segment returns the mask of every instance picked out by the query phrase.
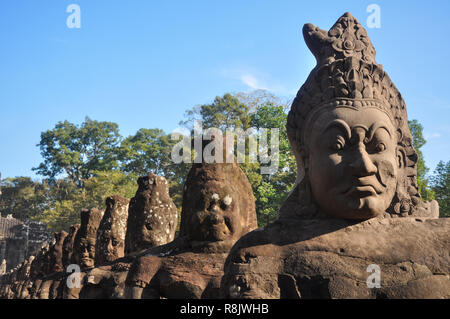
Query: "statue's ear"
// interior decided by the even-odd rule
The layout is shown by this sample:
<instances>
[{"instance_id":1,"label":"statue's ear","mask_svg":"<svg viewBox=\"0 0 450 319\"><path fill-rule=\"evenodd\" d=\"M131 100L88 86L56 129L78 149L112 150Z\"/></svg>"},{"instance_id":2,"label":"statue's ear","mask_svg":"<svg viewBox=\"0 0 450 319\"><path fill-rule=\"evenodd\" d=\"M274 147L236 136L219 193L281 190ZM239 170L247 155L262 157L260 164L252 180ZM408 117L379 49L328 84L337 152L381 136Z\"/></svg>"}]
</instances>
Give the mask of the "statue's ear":
<instances>
[{"instance_id":1,"label":"statue's ear","mask_svg":"<svg viewBox=\"0 0 450 319\"><path fill-rule=\"evenodd\" d=\"M400 168L405 168L406 164L406 154L404 148L400 146L397 146L396 153L396 161L399 169Z\"/></svg>"},{"instance_id":2,"label":"statue's ear","mask_svg":"<svg viewBox=\"0 0 450 319\"><path fill-rule=\"evenodd\" d=\"M406 166L406 153L404 147L397 145L396 150L396 160L398 168L405 168ZM396 133L397 135L397 141L402 141L404 136L404 135L401 129L399 128Z\"/></svg>"},{"instance_id":3,"label":"statue's ear","mask_svg":"<svg viewBox=\"0 0 450 319\"><path fill-rule=\"evenodd\" d=\"M296 136L288 131L288 137L290 144L295 156L297 165L297 175L296 184L297 184L303 179L306 174L306 172L308 165L308 155L307 151L305 147L299 140Z\"/></svg>"},{"instance_id":4,"label":"statue's ear","mask_svg":"<svg viewBox=\"0 0 450 319\"><path fill-rule=\"evenodd\" d=\"M299 146L298 148L298 152L303 164L304 167L306 171L307 170L309 166L309 154L307 150L304 146Z\"/></svg>"}]
</instances>

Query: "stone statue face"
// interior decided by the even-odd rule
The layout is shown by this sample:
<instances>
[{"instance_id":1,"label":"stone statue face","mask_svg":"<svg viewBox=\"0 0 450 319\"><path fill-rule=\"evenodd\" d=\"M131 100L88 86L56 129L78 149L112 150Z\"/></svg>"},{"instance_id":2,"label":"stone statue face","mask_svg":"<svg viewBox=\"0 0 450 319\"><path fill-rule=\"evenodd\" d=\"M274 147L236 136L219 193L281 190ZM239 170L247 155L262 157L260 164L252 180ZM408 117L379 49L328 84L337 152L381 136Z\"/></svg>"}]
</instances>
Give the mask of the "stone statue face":
<instances>
[{"instance_id":1,"label":"stone statue face","mask_svg":"<svg viewBox=\"0 0 450 319\"><path fill-rule=\"evenodd\" d=\"M73 258L74 262L78 264L83 268L89 268L94 266L95 262L95 254L96 250L95 248L97 231L104 212L94 208L89 210L82 210L81 215L81 225L79 229L76 234L74 241L73 250Z\"/></svg>"},{"instance_id":2,"label":"stone statue face","mask_svg":"<svg viewBox=\"0 0 450 319\"><path fill-rule=\"evenodd\" d=\"M397 149L397 137L396 132L388 116L380 110L375 108L363 108L359 110L343 107L332 109L325 109L321 111L311 128L308 140L309 151L308 160L308 175L314 200L322 211L334 217L350 219L368 219L384 213L391 203L396 190L396 181L398 172Z\"/></svg>"},{"instance_id":3,"label":"stone statue face","mask_svg":"<svg viewBox=\"0 0 450 319\"><path fill-rule=\"evenodd\" d=\"M117 256L123 256L124 254L124 241L119 238L113 236L108 240L107 247L107 259L112 261L113 260L117 258Z\"/></svg>"},{"instance_id":4,"label":"stone statue face","mask_svg":"<svg viewBox=\"0 0 450 319\"><path fill-rule=\"evenodd\" d=\"M242 227L242 222L240 219L239 198L228 185L219 185L213 181L209 181L204 186L207 191L200 193L200 199L197 193L195 212L189 217L189 232L192 239L199 241L224 241L233 238L241 233Z\"/></svg>"},{"instance_id":5,"label":"stone statue face","mask_svg":"<svg viewBox=\"0 0 450 319\"><path fill-rule=\"evenodd\" d=\"M94 267L95 249L95 241L90 240L87 238L82 238L80 242L80 266L83 268L89 268Z\"/></svg>"},{"instance_id":6,"label":"stone statue face","mask_svg":"<svg viewBox=\"0 0 450 319\"><path fill-rule=\"evenodd\" d=\"M96 259L98 263L110 262L115 260L124 256L124 239L111 232L97 239L95 254ZM99 251L100 248L103 251Z\"/></svg>"},{"instance_id":7,"label":"stone statue face","mask_svg":"<svg viewBox=\"0 0 450 319\"><path fill-rule=\"evenodd\" d=\"M125 244L126 228L128 216L129 200L116 195L106 199L106 209L97 231L95 254L95 264L99 265L104 263L113 261L124 256L125 252Z\"/></svg>"}]
</instances>

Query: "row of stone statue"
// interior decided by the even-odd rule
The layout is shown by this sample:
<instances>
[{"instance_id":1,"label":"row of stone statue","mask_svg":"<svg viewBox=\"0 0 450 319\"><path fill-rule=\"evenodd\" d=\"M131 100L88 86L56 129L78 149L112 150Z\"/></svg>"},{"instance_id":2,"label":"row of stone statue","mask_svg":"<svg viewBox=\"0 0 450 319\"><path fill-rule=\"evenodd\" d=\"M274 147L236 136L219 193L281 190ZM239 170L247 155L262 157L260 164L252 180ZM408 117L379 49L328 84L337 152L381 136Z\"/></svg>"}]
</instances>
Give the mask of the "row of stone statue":
<instances>
[{"instance_id":1,"label":"row of stone statue","mask_svg":"<svg viewBox=\"0 0 450 319\"><path fill-rule=\"evenodd\" d=\"M182 284L173 277L171 285L179 286L164 293L158 292L160 296L201 297L208 284L205 276L216 280L216 286L208 286L216 292L211 292L211 296L218 297L218 286L227 254L233 243L242 235L256 228L256 217L253 193L247 178L238 165L234 164L198 164L193 166L186 181L181 222L180 236L174 242L175 232L178 222L178 211L169 196L168 184L165 178L151 174L138 179L138 189L135 197L130 200L117 196L106 198L106 210L103 212L97 209L83 210L81 214L81 224L72 226L69 233L63 231L56 233L53 244L44 246L38 255L30 258L1 278L0 296L4 298L31 298L44 299L48 298L109 297L125 298L125 282L133 260L144 252L149 255L149 248L156 247L162 250L154 254L161 260L150 266L154 269L167 256L185 251L193 253L174 257L165 267L173 268L178 275L191 276L194 281L205 281L206 286L202 285L185 287L188 291L195 286L194 292L180 292ZM80 266L80 287L74 287L68 281L75 276L66 271L73 265ZM134 275L142 276L141 270L137 270ZM207 273L195 275L199 271ZM97 288L98 281L103 281ZM106 290L104 284L110 285ZM108 293L112 288L114 292Z\"/></svg>"},{"instance_id":2,"label":"row of stone statue","mask_svg":"<svg viewBox=\"0 0 450 319\"><path fill-rule=\"evenodd\" d=\"M345 13L328 32L306 23L303 30L306 43L317 59L317 64L293 101L287 122L288 138L297 161L297 177L296 184L279 211L277 220L262 229L257 229L254 197L250 183L237 163L194 163L184 185L180 230L176 239L177 210L170 199L165 178L151 175L138 179L139 189L131 201L115 197L108 199L105 214L97 210L82 211L80 228L73 227L70 233L57 233L55 244L1 278L0 296L4 298L450 298L450 218L439 218L439 208L436 201L422 202L417 181L417 153L413 147L404 99L382 67L375 60L375 50L364 27L351 14ZM78 264L82 271L69 274L65 269Z\"/></svg>"}]
</instances>

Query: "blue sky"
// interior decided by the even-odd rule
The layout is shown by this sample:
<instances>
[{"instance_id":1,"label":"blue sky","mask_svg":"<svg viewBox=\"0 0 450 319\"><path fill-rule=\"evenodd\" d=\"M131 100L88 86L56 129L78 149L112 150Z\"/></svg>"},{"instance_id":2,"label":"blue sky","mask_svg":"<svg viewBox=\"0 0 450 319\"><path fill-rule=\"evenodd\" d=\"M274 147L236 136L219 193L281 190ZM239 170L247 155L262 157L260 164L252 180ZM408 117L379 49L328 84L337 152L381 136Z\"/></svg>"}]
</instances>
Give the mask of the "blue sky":
<instances>
[{"instance_id":1,"label":"blue sky","mask_svg":"<svg viewBox=\"0 0 450 319\"><path fill-rule=\"evenodd\" d=\"M37 145L42 131L53 128L58 121L66 120L79 124L88 116L94 120L118 122L123 137L133 134L140 128L163 128L167 133L176 128L185 110L199 104L211 102L215 96L230 92L250 91L255 88L265 88L282 97L293 97L314 66L315 60L304 43L301 33L302 25L309 22L328 30L344 12L349 11L366 26L368 4L378 4L381 10L381 28L367 28L377 52L377 62L382 64L401 92L407 104L410 119L418 119L423 126L427 143L423 150L427 165L433 170L439 160L450 160L449 138L450 134L449 59L450 1L348 1L229 0L225 1L87 0L16 0L0 2L0 170L3 176L35 176L31 169L40 163L41 157ZM81 9L81 29L68 29L66 7L77 3Z\"/></svg>"}]
</instances>

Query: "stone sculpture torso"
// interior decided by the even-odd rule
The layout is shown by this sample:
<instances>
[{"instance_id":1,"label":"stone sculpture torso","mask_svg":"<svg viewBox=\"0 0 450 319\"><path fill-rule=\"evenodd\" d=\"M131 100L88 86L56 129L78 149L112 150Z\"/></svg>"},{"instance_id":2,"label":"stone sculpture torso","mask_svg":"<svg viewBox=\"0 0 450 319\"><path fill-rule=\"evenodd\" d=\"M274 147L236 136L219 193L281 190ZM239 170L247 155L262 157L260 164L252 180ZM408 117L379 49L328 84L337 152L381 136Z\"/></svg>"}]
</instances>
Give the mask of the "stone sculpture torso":
<instances>
[{"instance_id":1,"label":"stone sculpture torso","mask_svg":"<svg viewBox=\"0 0 450 319\"><path fill-rule=\"evenodd\" d=\"M279 220L265 229L251 233L241 239L231 251L225 266L225 275L222 282L222 292L224 297L231 298L427 298L450 298L448 251L449 244L448 231L450 224L448 219L403 218L401 219L373 219L358 223L341 220ZM367 283L370 273L370 265L380 266L381 274L380 288L369 288Z\"/></svg>"}]
</instances>

